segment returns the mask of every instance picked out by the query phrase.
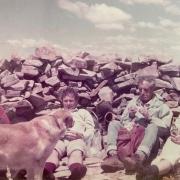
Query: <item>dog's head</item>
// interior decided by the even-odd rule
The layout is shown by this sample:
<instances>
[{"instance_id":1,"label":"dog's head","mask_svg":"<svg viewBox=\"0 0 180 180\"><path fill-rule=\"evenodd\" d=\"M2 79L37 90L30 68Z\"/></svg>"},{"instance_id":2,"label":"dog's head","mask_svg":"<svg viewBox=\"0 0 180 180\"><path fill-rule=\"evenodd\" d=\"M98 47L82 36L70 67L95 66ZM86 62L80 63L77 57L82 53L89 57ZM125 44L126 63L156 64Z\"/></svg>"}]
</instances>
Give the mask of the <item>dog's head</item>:
<instances>
[{"instance_id":1,"label":"dog's head","mask_svg":"<svg viewBox=\"0 0 180 180\"><path fill-rule=\"evenodd\" d=\"M61 127L63 122L64 125L65 123L66 128L71 128L73 125L73 119L70 112L66 110L62 109L60 109L51 114L56 118L58 126Z\"/></svg>"}]
</instances>

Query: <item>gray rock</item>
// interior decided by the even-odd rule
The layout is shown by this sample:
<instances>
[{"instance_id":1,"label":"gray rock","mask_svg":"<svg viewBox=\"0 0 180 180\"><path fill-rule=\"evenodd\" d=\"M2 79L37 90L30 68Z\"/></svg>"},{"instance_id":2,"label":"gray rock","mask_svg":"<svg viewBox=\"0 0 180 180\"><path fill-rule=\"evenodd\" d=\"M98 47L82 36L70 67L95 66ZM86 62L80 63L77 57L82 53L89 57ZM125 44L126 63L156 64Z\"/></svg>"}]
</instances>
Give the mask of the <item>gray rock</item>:
<instances>
[{"instance_id":1,"label":"gray rock","mask_svg":"<svg viewBox=\"0 0 180 180\"><path fill-rule=\"evenodd\" d=\"M39 60L32 59L28 59L26 60L25 60L23 64L28 66L41 67L43 64L43 62Z\"/></svg>"},{"instance_id":2,"label":"gray rock","mask_svg":"<svg viewBox=\"0 0 180 180\"><path fill-rule=\"evenodd\" d=\"M1 80L1 85L6 88L7 87L9 87L19 82L19 78L14 74L9 74L11 75L4 76Z\"/></svg>"},{"instance_id":3,"label":"gray rock","mask_svg":"<svg viewBox=\"0 0 180 180\"><path fill-rule=\"evenodd\" d=\"M174 77L173 79L172 77L173 84L175 89L179 91L180 91L180 78L178 77Z\"/></svg>"},{"instance_id":4,"label":"gray rock","mask_svg":"<svg viewBox=\"0 0 180 180\"><path fill-rule=\"evenodd\" d=\"M29 98L28 99L31 103L36 109L37 110L41 108L47 104L46 100L41 96L37 94L31 94Z\"/></svg>"},{"instance_id":5,"label":"gray rock","mask_svg":"<svg viewBox=\"0 0 180 180\"><path fill-rule=\"evenodd\" d=\"M59 78L56 76L52 76L54 77L51 77L45 80L45 82L46 84L54 87L55 86L59 84L60 82Z\"/></svg>"},{"instance_id":6,"label":"gray rock","mask_svg":"<svg viewBox=\"0 0 180 180\"><path fill-rule=\"evenodd\" d=\"M29 80L20 80L19 82L11 86L11 88L12 90L21 91L25 90L29 82L27 81Z\"/></svg>"},{"instance_id":7,"label":"gray rock","mask_svg":"<svg viewBox=\"0 0 180 180\"><path fill-rule=\"evenodd\" d=\"M21 91L13 90L7 90L6 93L6 95L5 95L7 98L18 97L21 95Z\"/></svg>"},{"instance_id":8,"label":"gray rock","mask_svg":"<svg viewBox=\"0 0 180 180\"><path fill-rule=\"evenodd\" d=\"M34 77L38 76L39 75L39 71L38 68L37 68L33 66L31 66L23 65L21 70L22 74L23 72L25 76Z\"/></svg>"},{"instance_id":9,"label":"gray rock","mask_svg":"<svg viewBox=\"0 0 180 180\"><path fill-rule=\"evenodd\" d=\"M114 80L115 83L122 82L132 79L135 79L136 75L136 73L131 73L117 78Z\"/></svg>"},{"instance_id":10,"label":"gray rock","mask_svg":"<svg viewBox=\"0 0 180 180\"><path fill-rule=\"evenodd\" d=\"M156 87L161 88L173 89L173 85L166 81L164 81L160 79L156 79Z\"/></svg>"}]
</instances>

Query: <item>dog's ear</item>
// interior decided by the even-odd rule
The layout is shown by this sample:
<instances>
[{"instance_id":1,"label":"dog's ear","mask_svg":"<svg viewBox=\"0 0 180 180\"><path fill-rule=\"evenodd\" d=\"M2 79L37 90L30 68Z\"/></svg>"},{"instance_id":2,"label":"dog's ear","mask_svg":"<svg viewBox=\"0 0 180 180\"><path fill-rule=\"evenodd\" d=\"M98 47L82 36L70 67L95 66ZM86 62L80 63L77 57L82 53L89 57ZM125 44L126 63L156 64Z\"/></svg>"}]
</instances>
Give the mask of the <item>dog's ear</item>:
<instances>
[{"instance_id":1,"label":"dog's ear","mask_svg":"<svg viewBox=\"0 0 180 180\"><path fill-rule=\"evenodd\" d=\"M61 118L63 121L66 127L66 128L70 128L74 125L73 120L73 119L70 112L66 110L62 109L60 109L56 111L51 114L54 115L57 119Z\"/></svg>"},{"instance_id":2,"label":"dog's ear","mask_svg":"<svg viewBox=\"0 0 180 180\"><path fill-rule=\"evenodd\" d=\"M73 127L74 123L72 116L68 116L64 118L64 122L66 126L66 128L70 128Z\"/></svg>"}]
</instances>

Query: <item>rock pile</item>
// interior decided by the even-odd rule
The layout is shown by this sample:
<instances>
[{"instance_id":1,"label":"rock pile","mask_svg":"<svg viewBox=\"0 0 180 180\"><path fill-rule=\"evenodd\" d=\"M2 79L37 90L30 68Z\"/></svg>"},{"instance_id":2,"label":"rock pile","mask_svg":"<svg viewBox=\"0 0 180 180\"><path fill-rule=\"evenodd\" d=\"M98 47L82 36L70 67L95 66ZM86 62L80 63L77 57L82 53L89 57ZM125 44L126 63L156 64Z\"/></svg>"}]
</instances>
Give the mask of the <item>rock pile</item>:
<instances>
[{"instance_id":1,"label":"rock pile","mask_svg":"<svg viewBox=\"0 0 180 180\"><path fill-rule=\"evenodd\" d=\"M109 87L114 91L113 108L120 114L127 103L132 97L138 93L136 86L136 78L145 75L153 75L156 79L156 92L160 94L172 109L176 117L180 112L180 103L179 99L180 91L180 66L172 64L172 61L164 61L160 59L152 57L148 57L132 61L128 59L123 59L117 56L112 57L100 56L94 56L86 52L82 52L70 58L69 59L57 54L54 49L45 47L36 48L34 55L26 59L13 57L9 60L5 59L0 61L0 85L1 103L11 118L13 122L28 120L35 116L37 112L47 109L53 109L61 106L59 99L62 89L67 86L71 86L78 90L80 96L79 105L93 110L100 100L98 93L105 86Z\"/></svg>"}]
</instances>

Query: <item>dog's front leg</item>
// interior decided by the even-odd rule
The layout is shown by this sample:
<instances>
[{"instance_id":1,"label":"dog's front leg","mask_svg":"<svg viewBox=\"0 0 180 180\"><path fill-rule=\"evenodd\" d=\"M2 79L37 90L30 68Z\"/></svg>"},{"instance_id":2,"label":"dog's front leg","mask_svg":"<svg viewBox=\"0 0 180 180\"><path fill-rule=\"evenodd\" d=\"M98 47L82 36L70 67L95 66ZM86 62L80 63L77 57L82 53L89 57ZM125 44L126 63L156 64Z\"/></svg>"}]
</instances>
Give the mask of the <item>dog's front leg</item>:
<instances>
[{"instance_id":1,"label":"dog's front leg","mask_svg":"<svg viewBox=\"0 0 180 180\"><path fill-rule=\"evenodd\" d=\"M37 167L36 168L34 172L34 179L37 180L43 180L43 168L39 166Z\"/></svg>"},{"instance_id":2,"label":"dog's front leg","mask_svg":"<svg viewBox=\"0 0 180 180\"><path fill-rule=\"evenodd\" d=\"M34 167L27 169L27 180L34 180Z\"/></svg>"},{"instance_id":3,"label":"dog's front leg","mask_svg":"<svg viewBox=\"0 0 180 180\"><path fill-rule=\"evenodd\" d=\"M27 180L42 180L43 178L42 179L43 173L43 168L39 166L34 166L33 168L28 170L27 175Z\"/></svg>"}]
</instances>

